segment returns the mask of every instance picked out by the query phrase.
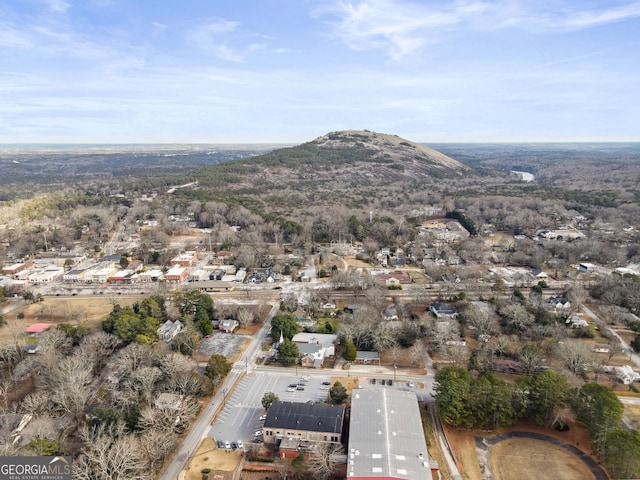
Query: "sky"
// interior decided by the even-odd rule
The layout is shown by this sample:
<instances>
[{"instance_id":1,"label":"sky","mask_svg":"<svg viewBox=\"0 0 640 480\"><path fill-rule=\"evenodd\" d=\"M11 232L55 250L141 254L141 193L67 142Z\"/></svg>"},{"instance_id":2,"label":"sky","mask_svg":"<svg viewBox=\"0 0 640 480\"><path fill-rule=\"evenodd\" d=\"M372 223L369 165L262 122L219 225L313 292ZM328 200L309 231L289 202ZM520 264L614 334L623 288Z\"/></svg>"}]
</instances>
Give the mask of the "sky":
<instances>
[{"instance_id":1,"label":"sky","mask_svg":"<svg viewBox=\"0 0 640 480\"><path fill-rule=\"evenodd\" d=\"M335 130L363 129L396 135L417 142L515 142L640 141L640 0L78 0L0 0L0 143L302 143Z\"/></svg>"}]
</instances>

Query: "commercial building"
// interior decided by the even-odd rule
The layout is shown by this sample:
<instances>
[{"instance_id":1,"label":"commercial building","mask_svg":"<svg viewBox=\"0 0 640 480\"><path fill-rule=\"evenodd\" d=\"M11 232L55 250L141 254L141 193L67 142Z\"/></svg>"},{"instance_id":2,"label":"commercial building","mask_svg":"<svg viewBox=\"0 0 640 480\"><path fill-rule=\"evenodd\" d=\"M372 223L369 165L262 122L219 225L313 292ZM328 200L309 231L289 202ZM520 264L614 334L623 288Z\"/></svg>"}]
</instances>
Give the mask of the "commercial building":
<instances>
[{"instance_id":1,"label":"commercial building","mask_svg":"<svg viewBox=\"0 0 640 480\"><path fill-rule=\"evenodd\" d=\"M414 392L391 389L359 389L353 391L352 397L347 462L347 479L352 480L431 480L438 477L438 464L430 458L427 448L417 398Z\"/></svg>"}]
</instances>

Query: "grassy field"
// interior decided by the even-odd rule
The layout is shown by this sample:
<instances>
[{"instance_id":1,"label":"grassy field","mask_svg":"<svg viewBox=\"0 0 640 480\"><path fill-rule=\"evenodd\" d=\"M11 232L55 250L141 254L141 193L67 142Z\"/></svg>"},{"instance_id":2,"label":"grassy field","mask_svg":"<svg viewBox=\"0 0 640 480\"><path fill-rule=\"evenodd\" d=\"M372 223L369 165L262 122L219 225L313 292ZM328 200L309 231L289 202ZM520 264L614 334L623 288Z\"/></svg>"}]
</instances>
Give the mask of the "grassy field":
<instances>
[{"instance_id":1,"label":"grassy field","mask_svg":"<svg viewBox=\"0 0 640 480\"><path fill-rule=\"evenodd\" d=\"M113 298L89 298L83 297L71 298L49 297L40 302L28 305L12 312L7 318L9 325L0 329L0 343L13 335L14 331L18 329L22 332L31 325L37 323L50 323L54 324L65 323L76 325L87 325L93 332L101 329L101 322L111 311L116 302L123 306L129 306L138 301L142 300L145 296L136 297L127 297ZM16 315L21 314L25 315L22 319L16 319Z\"/></svg>"},{"instance_id":2,"label":"grassy field","mask_svg":"<svg viewBox=\"0 0 640 480\"><path fill-rule=\"evenodd\" d=\"M596 478L583 461L577 456L559 447L540 440L530 439L509 439L496 444L491 451L491 465L495 480L588 480Z\"/></svg>"}]
</instances>

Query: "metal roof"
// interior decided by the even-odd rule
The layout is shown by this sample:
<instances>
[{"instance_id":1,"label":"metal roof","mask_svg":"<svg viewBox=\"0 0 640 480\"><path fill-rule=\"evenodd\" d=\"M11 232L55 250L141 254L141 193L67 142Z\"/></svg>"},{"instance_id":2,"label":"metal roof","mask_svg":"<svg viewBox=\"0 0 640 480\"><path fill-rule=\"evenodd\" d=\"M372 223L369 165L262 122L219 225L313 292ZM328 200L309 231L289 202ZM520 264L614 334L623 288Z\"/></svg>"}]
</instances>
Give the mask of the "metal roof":
<instances>
[{"instance_id":1,"label":"metal roof","mask_svg":"<svg viewBox=\"0 0 640 480\"><path fill-rule=\"evenodd\" d=\"M347 478L386 479L432 480L432 476L417 398L414 392L392 389L379 389L354 389L352 396L348 455Z\"/></svg>"},{"instance_id":2,"label":"metal roof","mask_svg":"<svg viewBox=\"0 0 640 480\"><path fill-rule=\"evenodd\" d=\"M264 424L264 428L274 428L320 432L325 432L341 434L344 415L344 407L334 405L276 401L269 408Z\"/></svg>"}]
</instances>

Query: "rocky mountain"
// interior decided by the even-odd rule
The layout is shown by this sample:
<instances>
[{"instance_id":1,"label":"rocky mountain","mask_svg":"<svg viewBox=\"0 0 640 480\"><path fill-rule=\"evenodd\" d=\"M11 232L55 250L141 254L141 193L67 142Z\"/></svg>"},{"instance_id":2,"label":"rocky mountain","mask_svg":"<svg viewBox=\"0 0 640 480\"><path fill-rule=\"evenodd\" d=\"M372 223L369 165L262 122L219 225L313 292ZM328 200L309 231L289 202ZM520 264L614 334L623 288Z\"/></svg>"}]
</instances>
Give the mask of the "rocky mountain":
<instances>
[{"instance_id":1,"label":"rocky mountain","mask_svg":"<svg viewBox=\"0 0 640 480\"><path fill-rule=\"evenodd\" d=\"M233 178L233 183L238 187L278 185L301 183L331 184L334 189L351 185L376 185L407 181L432 180L446 176L458 176L470 169L463 164L435 150L393 135L366 131L347 130L329 133L309 142L297 146L275 150L270 153L217 165L208 171L216 177L218 183L222 174L228 179Z\"/></svg>"}]
</instances>

